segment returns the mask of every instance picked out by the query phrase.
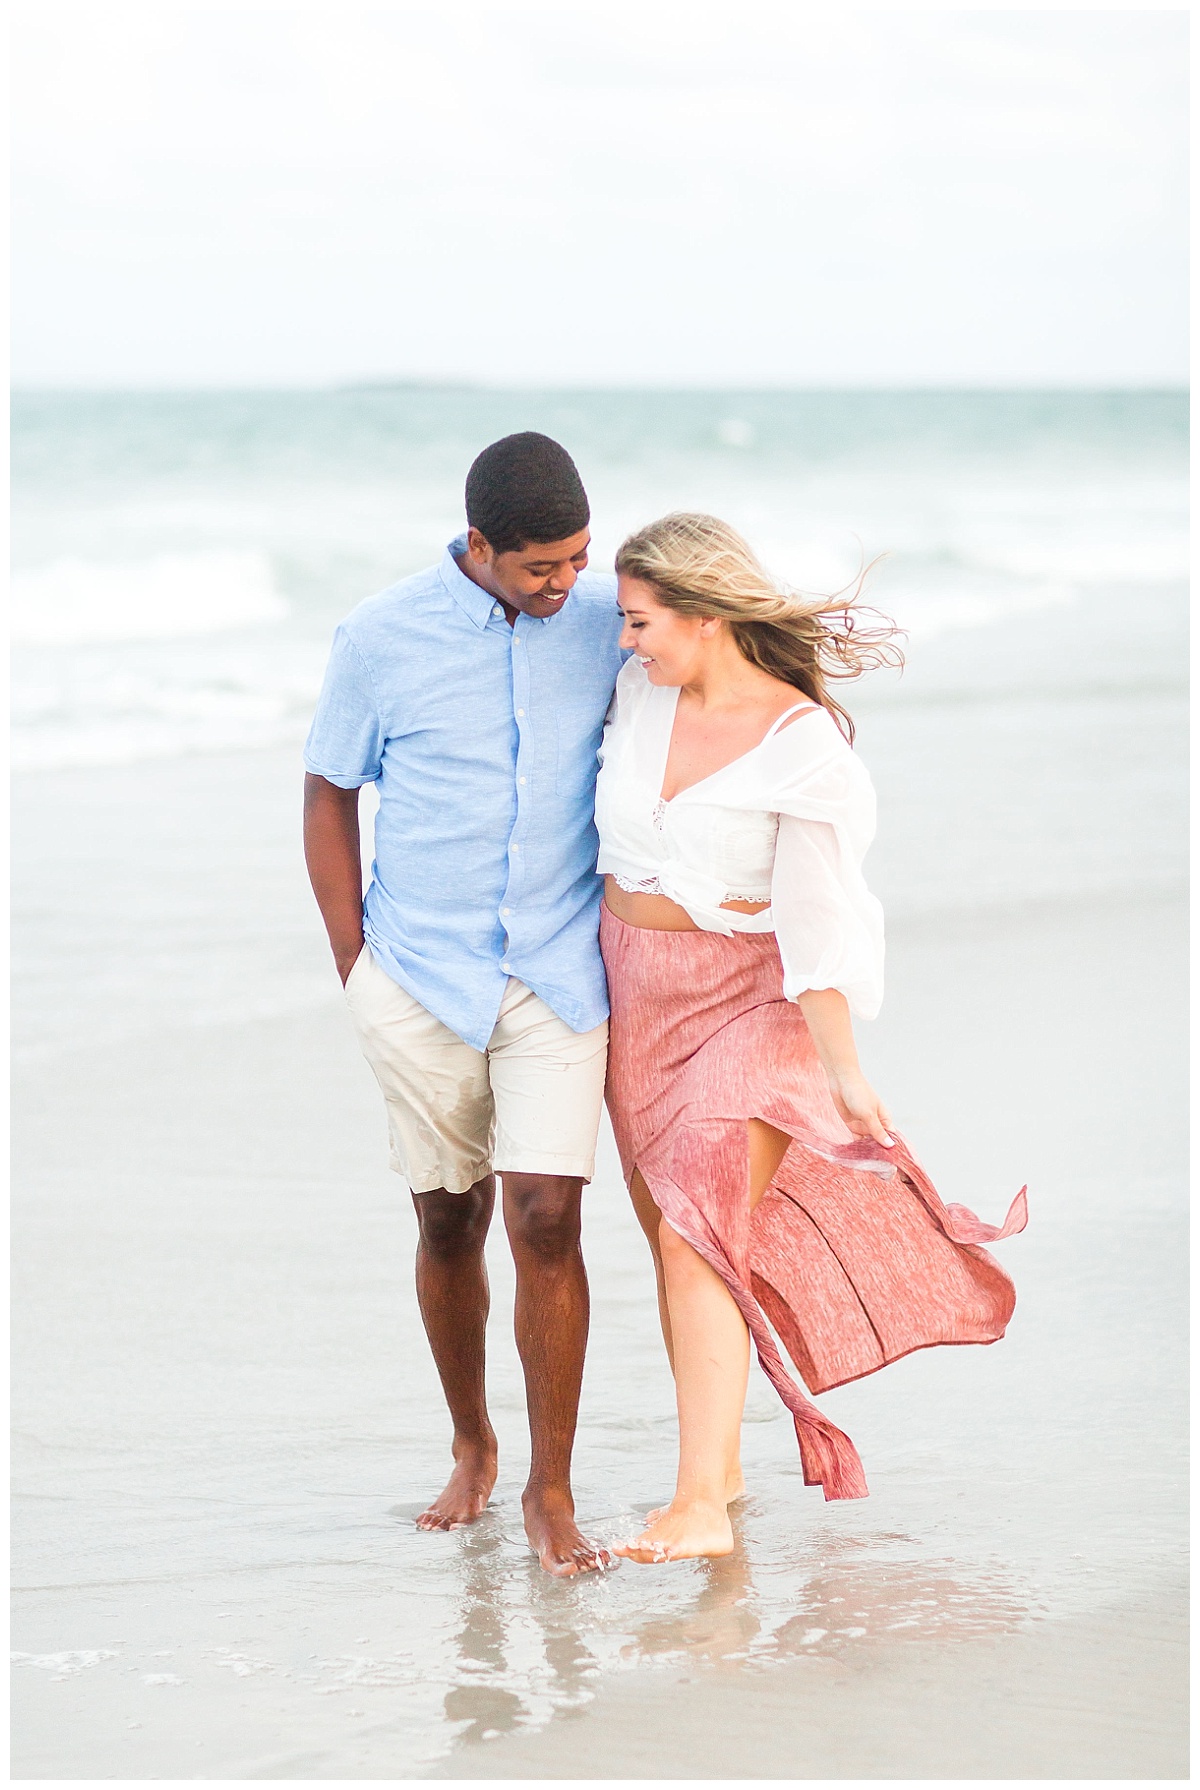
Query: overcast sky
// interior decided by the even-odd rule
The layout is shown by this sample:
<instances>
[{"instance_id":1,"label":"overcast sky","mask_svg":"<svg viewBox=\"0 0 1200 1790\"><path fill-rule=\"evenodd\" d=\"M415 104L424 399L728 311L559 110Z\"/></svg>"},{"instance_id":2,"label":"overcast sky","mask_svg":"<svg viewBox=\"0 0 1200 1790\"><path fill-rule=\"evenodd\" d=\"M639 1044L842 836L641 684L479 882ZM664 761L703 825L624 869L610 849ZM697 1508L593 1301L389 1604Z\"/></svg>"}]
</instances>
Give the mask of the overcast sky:
<instances>
[{"instance_id":1,"label":"overcast sky","mask_svg":"<svg viewBox=\"0 0 1200 1790\"><path fill-rule=\"evenodd\" d=\"M383 377L589 384L818 385L1179 383L1185 376L1185 15L1182 11L812 11L798 4L544 6L156 7L18 8L15 20L15 375L20 385L301 385Z\"/></svg>"}]
</instances>

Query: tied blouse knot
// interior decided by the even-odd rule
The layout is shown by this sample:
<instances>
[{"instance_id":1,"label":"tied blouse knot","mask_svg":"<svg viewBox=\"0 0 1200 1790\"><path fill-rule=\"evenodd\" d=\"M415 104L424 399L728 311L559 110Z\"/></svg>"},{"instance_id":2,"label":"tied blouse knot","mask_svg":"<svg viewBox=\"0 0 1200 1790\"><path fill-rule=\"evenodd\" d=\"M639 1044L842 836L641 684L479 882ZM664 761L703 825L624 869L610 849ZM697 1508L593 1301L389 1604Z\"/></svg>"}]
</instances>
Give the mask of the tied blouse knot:
<instances>
[{"instance_id":1,"label":"tied blouse knot","mask_svg":"<svg viewBox=\"0 0 1200 1790\"><path fill-rule=\"evenodd\" d=\"M629 888L653 889L677 902L701 930L730 936L740 932L776 934L788 1001L809 990L837 988L860 1018L874 1018L883 1000L883 909L867 888L860 868L875 831L876 797L868 774L825 709L781 716L758 745L666 802L661 794L679 695L678 689L653 685L635 658L620 671L600 753L595 812L600 844L597 869ZM730 911L721 905L731 899L770 902L758 915Z\"/></svg>"}]
</instances>

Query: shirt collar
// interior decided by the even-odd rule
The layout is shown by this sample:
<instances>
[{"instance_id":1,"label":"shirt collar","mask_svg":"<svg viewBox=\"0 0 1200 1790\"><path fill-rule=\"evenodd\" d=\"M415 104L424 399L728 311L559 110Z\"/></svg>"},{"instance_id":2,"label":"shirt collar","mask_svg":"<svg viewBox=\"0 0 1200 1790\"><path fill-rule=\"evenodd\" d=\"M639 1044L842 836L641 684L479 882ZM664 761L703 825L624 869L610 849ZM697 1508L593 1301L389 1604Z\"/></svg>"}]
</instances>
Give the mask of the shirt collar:
<instances>
[{"instance_id":1,"label":"shirt collar","mask_svg":"<svg viewBox=\"0 0 1200 1790\"><path fill-rule=\"evenodd\" d=\"M484 629L498 606L491 595L462 572L457 560L467 552L467 536L461 533L448 544L441 561L440 572L443 583L451 596L480 630ZM544 626L554 617L525 617L524 621L539 620Z\"/></svg>"},{"instance_id":2,"label":"shirt collar","mask_svg":"<svg viewBox=\"0 0 1200 1790\"><path fill-rule=\"evenodd\" d=\"M464 574L458 565L456 556L466 555L467 537L463 533L449 543L443 555L440 567L440 576L448 592L478 629L484 629L497 606L494 597Z\"/></svg>"}]
</instances>

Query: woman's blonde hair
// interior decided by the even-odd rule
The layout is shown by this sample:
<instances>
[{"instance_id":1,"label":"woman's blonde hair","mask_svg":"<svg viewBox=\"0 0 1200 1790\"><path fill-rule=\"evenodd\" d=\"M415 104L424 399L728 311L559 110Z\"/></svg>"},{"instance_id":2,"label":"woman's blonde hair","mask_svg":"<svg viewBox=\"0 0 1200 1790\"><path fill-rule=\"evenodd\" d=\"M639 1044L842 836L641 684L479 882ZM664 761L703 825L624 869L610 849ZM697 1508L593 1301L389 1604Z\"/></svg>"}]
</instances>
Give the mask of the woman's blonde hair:
<instances>
[{"instance_id":1,"label":"woman's blonde hair","mask_svg":"<svg viewBox=\"0 0 1200 1790\"><path fill-rule=\"evenodd\" d=\"M726 623L746 660L795 687L830 712L850 742L855 737L852 718L827 688L831 680L850 679L881 665L902 666L904 656L895 642L899 630L885 617L861 608L858 601L871 565L864 566L850 587L827 597L807 597L780 585L765 571L744 539L729 525L709 514L680 512L663 517L629 536L616 553L616 570L647 583L663 605L682 615L720 618Z\"/></svg>"}]
</instances>

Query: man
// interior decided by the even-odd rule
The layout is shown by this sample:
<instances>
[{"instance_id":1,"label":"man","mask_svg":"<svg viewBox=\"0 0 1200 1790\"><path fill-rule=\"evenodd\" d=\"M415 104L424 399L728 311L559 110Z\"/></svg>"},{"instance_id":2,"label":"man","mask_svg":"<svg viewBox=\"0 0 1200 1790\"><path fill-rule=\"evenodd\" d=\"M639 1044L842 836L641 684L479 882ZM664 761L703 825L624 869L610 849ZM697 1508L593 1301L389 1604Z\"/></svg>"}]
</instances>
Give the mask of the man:
<instances>
[{"instance_id":1,"label":"man","mask_svg":"<svg viewBox=\"0 0 1200 1790\"><path fill-rule=\"evenodd\" d=\"M586 573L590 506L567 451L545 436L523 432L492 444L472 464L466 486L467 534L451 543L439 565L363 602L339 628L306 750L305 845L309 873L364 1051L388 1106L392 1166L410 1182L419 1223L416 1276L419 1305L452 1418L454 1472L418 1523L428 1530L469 1524L483 1512L497 1477L497 1448L484 1397L484 1338L489 1299L483 1249L500 1175L505 1223L516 1266L516 1337L526 1383L532 1463L523 1501L526 1534L546 1570L564 1577L608 1562L575 1526L570 1467L588 1325L588 1287L579 1245L581 1188L591 1178L605 1072L608 1003L599 951L594 786L602 725L621 661L614 578ZM363 902L358 830L358 789L378 784L374 874Z\"/></svg>"}]
</instances>

